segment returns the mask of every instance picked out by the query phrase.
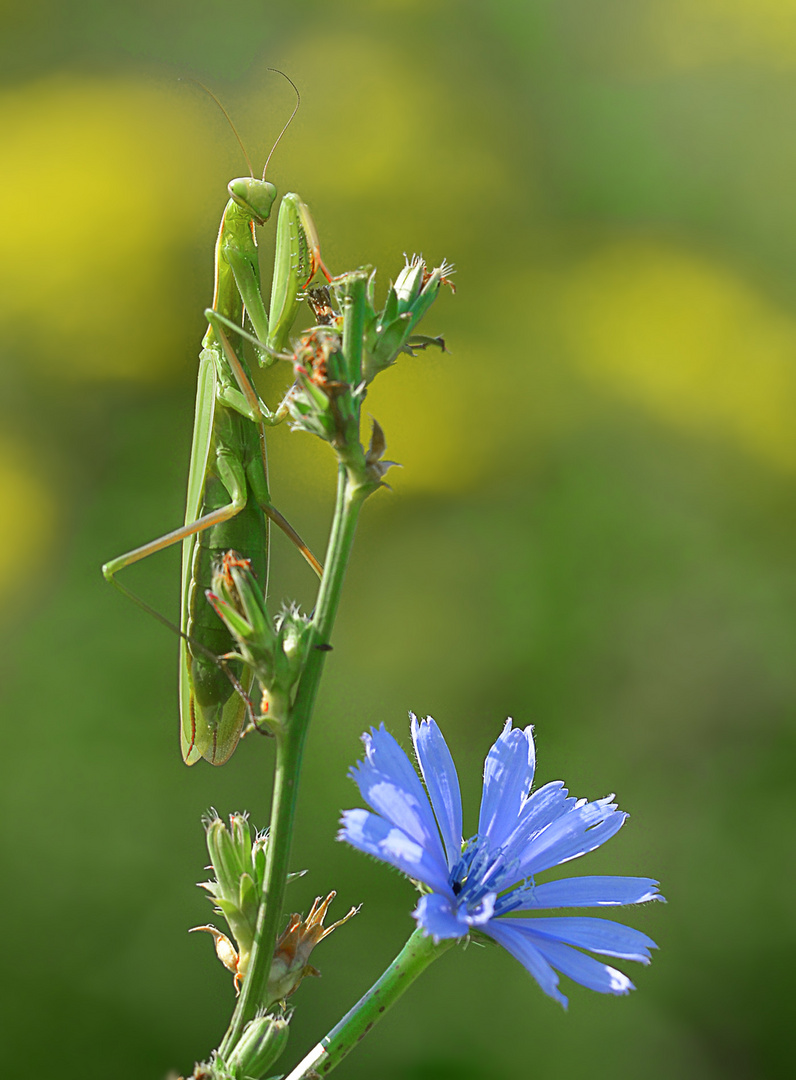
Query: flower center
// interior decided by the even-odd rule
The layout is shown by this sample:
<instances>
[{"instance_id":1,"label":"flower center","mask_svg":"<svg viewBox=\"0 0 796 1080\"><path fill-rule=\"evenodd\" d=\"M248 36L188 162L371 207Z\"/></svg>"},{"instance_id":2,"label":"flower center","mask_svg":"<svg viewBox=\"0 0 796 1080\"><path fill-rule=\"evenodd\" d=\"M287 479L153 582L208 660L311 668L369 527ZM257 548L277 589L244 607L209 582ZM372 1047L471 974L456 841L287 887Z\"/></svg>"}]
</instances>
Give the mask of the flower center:
<instances>
[{"instance_id":1,"label":"flower center","mask_svg":"<svg viewBox=\"0 0 796 1080\"><path fill-rule=\"evenodd\" d=\"M486 837L476 834L464 843L462 854L450 873L449 882L459 910L465 909L469 915L477 916L486 903L495 914L503 914L515 908L533 889L533 883L525 880L517 881L517 861L505 862L502 849L492 850Z\"/></svg>"}]
</instances>

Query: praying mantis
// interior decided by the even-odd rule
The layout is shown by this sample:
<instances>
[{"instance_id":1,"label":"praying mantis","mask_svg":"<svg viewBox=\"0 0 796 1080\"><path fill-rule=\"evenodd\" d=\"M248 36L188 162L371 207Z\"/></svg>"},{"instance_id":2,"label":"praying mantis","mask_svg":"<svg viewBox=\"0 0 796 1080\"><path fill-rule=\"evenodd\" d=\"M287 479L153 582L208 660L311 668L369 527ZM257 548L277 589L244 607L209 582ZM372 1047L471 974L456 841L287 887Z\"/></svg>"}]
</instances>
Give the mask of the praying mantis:
<instances>
[{"instance_id":1,"label":"praying mantis","mask_svg":"<svg viewBox=\"0 0 796 1080\"><path fill-rule=\"evenodd\" d=\"M166 621L115 579L119 571L173 544L182 543L179 693L182 757L190 765L202 758L217 766L229 760L243 731L252 677L237 661L226 664L226 655L234 650L233 639L206 599L215 563L231 548L250 560L253 572L267 588L269 519L283 529L319 575L322 569L295 531L270 502L265 430L285 416L284 407L271 413L255 390L247 363L231 346L227 329L250 323L255 336L240 331L246 338L263 343L255 346L257 362L267 368L285 345L304 291L318 270L331 280L320 254L318 236L308 209L296 193L285 193L279 206L270 308L267 312L262 297L255 228L269 220L278 191L265 177L269 159L300 105L300 94L287 75L297 95L296 107L273 146L260 179L251 176L233 179L228 186L230 198L223 213L216 244L214 296L199 360L196 404L184 525L103 565L103 576L147 611Z\"/></svg>"}]
</instances>

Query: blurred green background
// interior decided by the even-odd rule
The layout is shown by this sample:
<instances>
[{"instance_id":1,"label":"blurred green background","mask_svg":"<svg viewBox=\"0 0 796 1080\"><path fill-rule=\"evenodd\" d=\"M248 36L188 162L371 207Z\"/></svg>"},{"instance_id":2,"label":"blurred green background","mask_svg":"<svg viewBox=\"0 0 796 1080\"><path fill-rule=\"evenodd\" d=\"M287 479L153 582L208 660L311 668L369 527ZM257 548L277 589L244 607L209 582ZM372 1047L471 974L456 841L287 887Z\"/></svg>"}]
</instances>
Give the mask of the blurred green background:
<instances>
[{"instance_id":1,"label":"blurred green background","mask_svg":"<svg viewBox=\"0 0 796 1080\"><path fill-rule=\"evenodd\" d=\"M360 753L359 733L382 720L407 745L409 708L441 723L462 772L468 827L474 830L482 759L507 714L537 727L540 782L562 777L579 797L616 792L632 821L608 847L571 871L657 875L669 901L627 915L662 946L650 969L624 965L640 989L627 999L603 998L573 986L565 1015L505 953L473 947L444 957L340 1070L341 1079L472 1080L498 1076L761 1078L792 1075L794 756L796 537L796 3L790 0L364 0L255 2L120 0L2 3L0 506L3 909L3 1068L9 1076L137 1079L188 1069L217 1043L234 1000L230 977L189 927L208 920L201 811L247 809L265 825L271 747L249 738L226 768L183 767L177 745L176 641L101 581L101 562L181 523L202 310L211 297L213 244L229 178L246 170L219 110L184 76L205 80L226 104L255 160L261 162L292 106L291 90L265 67L284 68L301 87L305 104L273 160L270 178L311 205L329 266L337 271L373 261L383 286L411 251L456 262L458 295L443 294L422 329L446 335L451 354L410 357L379 379L366 404L386 430L393 488L367 505L308 751L293 865L310 871L291 891L295 911L335 887L339 914L362 901L362 913L312 956L324 975L301 986L285 1068L297 1062L381 972L410 932L414 890L400 877L333 842L339 809L361 803L345 771ZM272 439L275 501L319 550L324 547L334 470L325 449L285 429ZM179 555L171 550L129 572L128 583L176 619ZM312 601L310 573L277 538L272 596ZM273 229L262 229L263 266L269 272Z\"/></svg>"}]
</instances>

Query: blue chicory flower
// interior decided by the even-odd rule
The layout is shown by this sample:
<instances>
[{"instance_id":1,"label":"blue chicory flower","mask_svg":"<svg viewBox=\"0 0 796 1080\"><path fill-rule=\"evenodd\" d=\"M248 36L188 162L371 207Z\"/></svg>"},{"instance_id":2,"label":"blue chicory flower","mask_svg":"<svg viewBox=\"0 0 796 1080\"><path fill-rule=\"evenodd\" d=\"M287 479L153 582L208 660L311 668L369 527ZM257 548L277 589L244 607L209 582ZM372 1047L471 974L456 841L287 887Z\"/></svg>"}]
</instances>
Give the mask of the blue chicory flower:
<instances>
[{"instance_id":1,"label":"blue chicory flower","mask_svg":"<svg viewBox=\"0 0 796 1080\"><path fill-rule=\"evenodd\" d=\"M648 964L655 943L642 932L607 919L591 917L507 917L513 913L555 909L628 905L660 898L657 881L647 878L612 876L577 877L537 884L535 876L598 848L616 833L628 817L607 797L593 801L571 798L560 780L531 791L536 764L532 727L517 729L509 718L486 759L478 832L466 842L462 842L462 811L459 782L451 754L434 719L419 721L410 713L412 737L425 788L406 754L383 726L363 736L367 756L349 771L373 812L358 808L344 812L338 838L402 871L425 887L413 915L420 927L437 941L478 931L491 937L523 964L545 992L566 1007L568 999L558 990L558 972L599 993L624 994L635 987L623 973L580 950Z\"/></svg>"}]
</instances>

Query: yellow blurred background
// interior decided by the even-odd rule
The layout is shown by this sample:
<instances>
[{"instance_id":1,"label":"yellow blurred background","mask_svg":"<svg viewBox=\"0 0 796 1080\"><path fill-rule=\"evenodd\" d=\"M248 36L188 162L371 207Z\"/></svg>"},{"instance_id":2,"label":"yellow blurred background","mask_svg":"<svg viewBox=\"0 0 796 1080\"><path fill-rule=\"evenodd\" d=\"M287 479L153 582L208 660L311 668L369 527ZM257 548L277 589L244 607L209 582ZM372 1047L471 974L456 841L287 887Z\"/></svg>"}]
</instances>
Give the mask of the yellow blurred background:
<instances>
[{"instance_id":1,"label":"yellow blurred background","mask_svg":"<svg viewBox=\"0 0 796 1080\"><path fill-rule=\"evenodd\" d=\"M792 0L489 0L273 1L37 1L0 5L0 365L0 595L5 973L2 998L8 1075L140 1078L188 1069L217 1043L233 1003L231 980L189 927L207 921L201 812L246 809L266 825L271 747L248 738L225 769L184 768L177 749L176 640L104 585L99 564L178 525L182 519L198 349L212 286L212 250L229 179L247 170L224 118L191 79L206 81L232 114L253 159L261 164L293 105L290 88L266 68L284 69L300 87L304 104L273 158L268 178L310 203L332 271L375 263L382 289L412 251L456 263L457 295L444 292L422 329L445 335L450 354L407 357L377 381L365 406L387 432L391 487L366 507L309 748L293 865L310 872L291 889L296 911L336 887L341 911L363 901L362 913L312 956L324 975L301 986L284 1067L293 1066L384 969L410 930L411 886L333 841L339 809L360 804L346 771L360 753L359 733L382 720L407 745L407 709L436 716L463 775L466 827L474 830L482 759L507 714L537 727L540 782L562 777L579 796L615 791L631 822L583 871L658 875L669 903L627 915L662 946L631 998L607 1000L574 987L566 1016L505 953L474 948L447 955L340 1069L340 1077L433 1080L542 1075L632 1078L789 1077L793 889L796 542L796 2ZM335 473L325 448L285 428L272 438L273 489L280 509L323 550ZM179 555L171 550L131 570L127 583L176 620ZM308 572L276 538L272 598L313 602ZM263 271L269 278L273 228L261 229ZM260 386L275 401L285 380L277 374Z\"/></svg>"}]
</instances>

